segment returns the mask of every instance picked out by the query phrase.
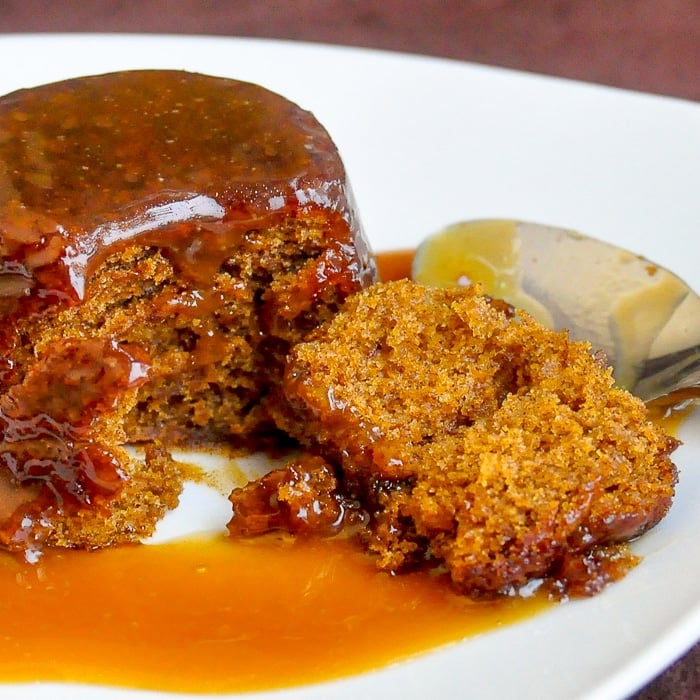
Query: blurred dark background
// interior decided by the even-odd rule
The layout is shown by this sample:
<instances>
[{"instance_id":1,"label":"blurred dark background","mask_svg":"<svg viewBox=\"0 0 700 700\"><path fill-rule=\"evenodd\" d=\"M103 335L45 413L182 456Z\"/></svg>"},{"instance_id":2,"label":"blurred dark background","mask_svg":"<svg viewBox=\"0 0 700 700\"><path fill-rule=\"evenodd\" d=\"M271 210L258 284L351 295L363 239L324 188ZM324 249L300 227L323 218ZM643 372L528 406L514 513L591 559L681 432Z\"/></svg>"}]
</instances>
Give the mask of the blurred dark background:
<instances>
[{"instance_id":1,"label":"blurred dark background","mask_svg":"<svg viewBox=\"0 0 700 700\"><path fill-rule=\"evenodd\" d=\"M555 75L696 100L700 99L700 0L287 0L0 0L0 32L141 32L207 34L291 39L390 49L446 57Z\"/></svg>"}]
</instances>

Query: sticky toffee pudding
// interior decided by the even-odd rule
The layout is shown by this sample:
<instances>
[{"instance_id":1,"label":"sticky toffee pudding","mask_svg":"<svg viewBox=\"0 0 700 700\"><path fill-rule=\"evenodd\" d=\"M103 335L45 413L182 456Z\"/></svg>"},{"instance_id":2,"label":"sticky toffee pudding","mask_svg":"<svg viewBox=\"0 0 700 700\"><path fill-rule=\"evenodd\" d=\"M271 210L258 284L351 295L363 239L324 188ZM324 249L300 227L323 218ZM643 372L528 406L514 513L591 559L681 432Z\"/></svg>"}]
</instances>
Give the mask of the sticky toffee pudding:
<instances>
[{"instance_id":1,"label":"sticky toffee pudding","mask_svg":"<svg viewBox=\"0 0 700 700\"><path fill-rule=\"evenodd\" d=\"M24 551L44 544L95 547L142 538L176 501L182 482L164 447L226 442L253 447L276 430L269 411L289 347L336 310L346 296L375 281L376 269L359 225L342 163L329 136L312 115L281 97L253 84L183 72L154 70L124 72L76 79L13 93L0 99L0 349L0 453L6 490L21 492L20 503L6 501L0 529L0 545ZM149 444L144 465L129 458L122 448L125 443Z\"/></svg>"},{"instance_id":2,"label":"sticky toffee pudding","mask_svg":"<svg viewBox=\"0 0 700 700\"><path fill-rule=\"evenodd\" d=\"M1 560L0 583L8 629L0 672L3 680L72 680L178 691L222 692L261 689L317 681L366 670L541 610L547 596L594 595L636 562L623 543L659 522L670 506L677 475L669 456L678 443L650 421L644 404L614 386L602 357L474 288L438 291L405 279L410 252L383 259L383 279L363 235L341 160L328 134L310 113L256 85L178 71L131 71L65 81L0 97L0 547L24 555ZM171 458L170 448L282 449L292 442L298 451L283 467L232 491L228 538L150 547L138 544L177 501L187 469ZM145 660L124 675L120 661L126 651ZM28 610L49 624L25 633ZM63 658L43 653L55 640L61 634ZM269 678L270 658L283 658L277 677ZM367 624L377 631L371 644L360 633ZM61 667L36 667L45 655ZM125 448L143 446L143 461Z\"/></svg>"}]
</instances>

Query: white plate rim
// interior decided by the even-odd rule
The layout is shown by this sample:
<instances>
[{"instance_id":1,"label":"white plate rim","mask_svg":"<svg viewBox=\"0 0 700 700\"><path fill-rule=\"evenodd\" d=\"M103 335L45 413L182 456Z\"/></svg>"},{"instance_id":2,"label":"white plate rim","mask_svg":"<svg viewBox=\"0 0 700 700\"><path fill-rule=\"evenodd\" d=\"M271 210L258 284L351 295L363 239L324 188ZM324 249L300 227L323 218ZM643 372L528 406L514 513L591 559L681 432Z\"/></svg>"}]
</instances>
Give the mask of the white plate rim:
<instances>
[{"instance_id":1,"label":"white plate rim","mask_svg":"<svg viewBox=\"0 0 700 700\"><path fill-rule=\"evenodd\" d=\"M70 76L134 67L179 67L260 82L314 111L338 144L352 180L368 234L377 248L396 248L417 243L421 236L457 219L511 216L573 227L623 245L671 267L697 289L699 280L693 263L700 249L693 236L700 222L691 187L700 165L700 106L693 103L455 61L372 50L263 39L145 35L0 35L0 64L12 66L11 74L0 76L0 92ZM523 623L476 637L389 668L328 684L255 694L258 698L299 697L422 697L427 690L456 698L466 687L476 697L575 697L593 700L621 697L635 691L700 638L699 561L700 519L691 513L700 485L691 470L700 457L699 422L695 417L683 426L684 447L677 453L682 476L677 501L667 520L635 545L646 560L624 580L596 598L570 604ZM171 695L39 683L12 687L15 698L76 697L155 698ZM504 653L509 661L507 674L499 667ZM662 616L653 613L657 604L669 606ZM353 81L338 76L352 67ZM575 637L582 649L566 648ZM348 81L356 96L348 99Z\"/></svg>"}]
</instances>

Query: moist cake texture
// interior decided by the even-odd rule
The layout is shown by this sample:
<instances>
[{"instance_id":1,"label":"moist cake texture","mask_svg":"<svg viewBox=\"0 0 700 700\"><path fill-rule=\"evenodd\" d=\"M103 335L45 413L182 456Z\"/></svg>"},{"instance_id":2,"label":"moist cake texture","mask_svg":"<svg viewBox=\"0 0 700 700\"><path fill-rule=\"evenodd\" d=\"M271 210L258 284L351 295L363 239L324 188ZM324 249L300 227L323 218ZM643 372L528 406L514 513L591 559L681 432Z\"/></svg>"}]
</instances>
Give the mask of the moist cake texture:
<instances>
[{"instance_id":1,"label":"moist cake texture","mask_svg":"<svg viewBox=\"0 0 700 700\"><path fill-rule=\"evenodd\" d=\"M323 320L330 318L346 296L375 281L376 271L357 218L343 165L329 136L311 114L279 96L253 84L177 71L130 71L76 79L13 93L0 99L0 466L0 544L12 549L45 544L99 546L146 535L164 510L176 502L181 479L164 446L228 443L255 447L276 427L271 419L272 387L279 383L287 350ZM137 463L122 448L128 442L148 445L145 467Z\"/></svg>"},{"instance_id":2,"label":"moist cake texture","mask_svg":"<svg viewBox=\"0 0 700 700\"><path fill-rule=\"evenodd\" d=\"M256 534L276 526L304 533L310 529L310 512L319 532L337 531L339 516L349 513L354 526L360 510L368 520L362 538L382 569L400 571L427 565L446 569L455 586L471 596L508 594L547 576L561 595L591 595L634 563L618 546L644 532L664 517L673 497L677 474L669 456L678 443L648 419L644 403L615 386L603 357L592 355L590 346L549 330L503 303L480 295L475 287L436 289L407 280L377 284L349 298L341 312L292 349L282 384L291 412L278 420L320 458L306 459L232 494L233 514L229 527L233 534Z\"/></svg>"}]
</instances>

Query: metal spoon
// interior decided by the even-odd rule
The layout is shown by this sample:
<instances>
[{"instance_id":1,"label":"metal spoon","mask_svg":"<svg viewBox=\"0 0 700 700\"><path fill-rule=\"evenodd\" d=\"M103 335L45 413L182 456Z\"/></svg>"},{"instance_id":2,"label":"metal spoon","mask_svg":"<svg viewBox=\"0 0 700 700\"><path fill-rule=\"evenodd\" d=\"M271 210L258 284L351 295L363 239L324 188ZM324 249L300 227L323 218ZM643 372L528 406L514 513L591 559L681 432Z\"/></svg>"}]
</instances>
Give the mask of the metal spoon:
<instances>
[{"instance_id":1,"label":"metal spoon","mask_svg":"<svg viewBox=\"0 0 700 700\"><path fill-rule=\"evenodd\" d=\"M590 341L594 349L602 349L613 367L616 381L646 401L683 389L700 389L700 298L673 273L631 252L573 231L537 224L505 220L484 220L458 223L426 239L416 251L412 272L414 279L426 284L445 286L480 281L487 294L504 299L516 307L525 309L549 327L568 330L571 338Z\"/></svg>"}]
</instances>

